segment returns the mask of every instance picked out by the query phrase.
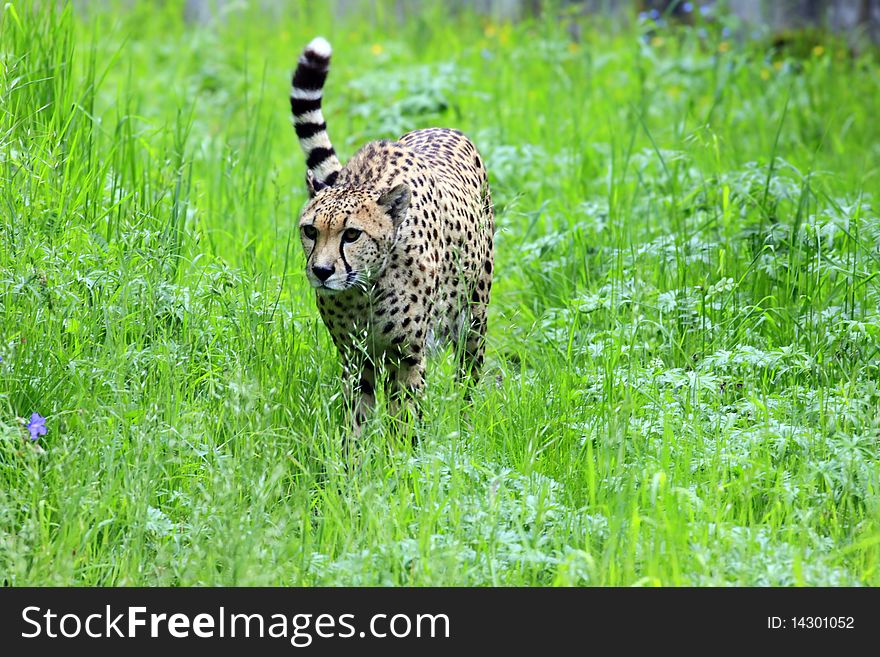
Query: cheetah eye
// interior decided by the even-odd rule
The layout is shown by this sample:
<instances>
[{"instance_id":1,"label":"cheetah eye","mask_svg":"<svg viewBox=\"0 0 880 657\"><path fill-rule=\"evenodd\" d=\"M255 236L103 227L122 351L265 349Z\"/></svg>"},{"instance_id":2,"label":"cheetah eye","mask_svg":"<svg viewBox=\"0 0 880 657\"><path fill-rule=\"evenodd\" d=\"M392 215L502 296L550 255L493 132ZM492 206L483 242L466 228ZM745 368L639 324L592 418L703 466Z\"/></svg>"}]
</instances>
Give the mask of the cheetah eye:
<instances>
[{"instance_id":1,"label":"cheetah eye","mask_svg":"<svg viewBox=\"0 0 880 657\"><path fill-rule=\"evenodd\" d=\"M349 228L344 231L342 238L344 242L348 243L356 241L361 235L362 231L354 228Z\"/></svg>"},{"instance_id":2,"label":"cheetah eye","mask_svg":"<svg viewBox=\"0 0 880 657\"><path fill-rule=\"evenodd\" d=\"M317 229L312 225L303 225L302 228L303 235L310 240L315 240L317 237Z\"/></svg>"}]
</instances>

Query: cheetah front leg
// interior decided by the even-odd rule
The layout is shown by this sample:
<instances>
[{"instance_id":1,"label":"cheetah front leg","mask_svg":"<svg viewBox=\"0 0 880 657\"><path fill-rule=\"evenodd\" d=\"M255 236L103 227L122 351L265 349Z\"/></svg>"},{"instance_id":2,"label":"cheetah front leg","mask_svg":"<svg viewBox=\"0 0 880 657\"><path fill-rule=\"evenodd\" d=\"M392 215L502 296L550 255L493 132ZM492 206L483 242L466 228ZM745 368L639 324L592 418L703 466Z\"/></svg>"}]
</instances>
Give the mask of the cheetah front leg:
<instances>
[{"instance_id":1,"label":"cheetah front leg","mask_svg":"<svg viewBox=\"0 0 880 657\"><path fill-rule=\"evenodd\" d=\"M411 427L414 419L421 419L421 413L420 401L425 384L424 378L425 364L423 356L410 356L402 359L392 371L391 389L389 409L390 415L403 427Z\"/></svg>"},{"instance_id":2,"label":"cheetah front leg","mask_svg":"<svg viewBox=\"0 0 880 657\"><path fill-rule=\"evenodd\" d=\"M349 383L347 387L346 396L351 417L351 423L355 437L359 437L362 432L363 424L376 405L375 390L375 367L371 361L363 361L356 364L351 364L346 367L346 379Z\"/></svg>"}]
</instances>

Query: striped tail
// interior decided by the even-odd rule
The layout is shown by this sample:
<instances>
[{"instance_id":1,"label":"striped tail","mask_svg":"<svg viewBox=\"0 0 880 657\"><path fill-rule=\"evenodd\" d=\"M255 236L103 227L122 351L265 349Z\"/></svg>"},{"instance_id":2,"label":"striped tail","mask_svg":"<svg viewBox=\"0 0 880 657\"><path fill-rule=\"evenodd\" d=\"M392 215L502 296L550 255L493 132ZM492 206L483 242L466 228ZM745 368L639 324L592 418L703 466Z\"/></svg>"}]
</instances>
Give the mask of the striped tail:
<instances>
[{"instance_id":1,"label":"striped tail","mask_svg":"<svg viewBox=\"0 0 880 657\"><path fill-rule=\"evenodd\" d=\"M328 72L332 50L330 44L323 37L317 37L308 44L299 59L297 67L293 76L290 102L294 127L306 159L307 169L307 181L312 195L321 189L334 183L342 167L330 141L326 128L326 123L321 109L322 91Z\"/></svg>"}]
</instances>

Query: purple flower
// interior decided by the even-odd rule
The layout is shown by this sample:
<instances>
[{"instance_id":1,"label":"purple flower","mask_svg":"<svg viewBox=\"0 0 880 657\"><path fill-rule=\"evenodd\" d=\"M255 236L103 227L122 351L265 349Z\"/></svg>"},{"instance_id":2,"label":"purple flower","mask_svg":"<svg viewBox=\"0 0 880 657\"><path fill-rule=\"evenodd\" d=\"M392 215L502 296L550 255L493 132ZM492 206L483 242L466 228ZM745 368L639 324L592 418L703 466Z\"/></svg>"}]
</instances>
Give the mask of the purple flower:
<instances>
[{"instance_id":1,"label":"purple flower","mask_svg":"<svg viewBox=\"0 0 880 657\"><path fill-rule=\"evenodd\" d=\"M655 8L654 8L650 10L649 15L653 20L657 20L660 16L660 11Z\"/></svg>"},{"instance_id":2,"label":"purple flower","mask_svg":"<svg viewBox=\"0 0 880 657\"><path fill-rule=\"evenodd\" d=\"M35 442L39 437L47 434L47 428L45 425L46 418L35 412L32 415L30 421L27 425L27 428L30 433L30 439Z\"/></svg>"},{"instance_id":3,"label":"purple flower","mask_svg":"<svg viewBox=\"0 0 880 657\"><path fill-rule=\"evenodd\" d=\"M691 13L693 10L693 3L691 2L684 2L682 6L682 10L686 13Z\"/></svg>"}]
</instances>

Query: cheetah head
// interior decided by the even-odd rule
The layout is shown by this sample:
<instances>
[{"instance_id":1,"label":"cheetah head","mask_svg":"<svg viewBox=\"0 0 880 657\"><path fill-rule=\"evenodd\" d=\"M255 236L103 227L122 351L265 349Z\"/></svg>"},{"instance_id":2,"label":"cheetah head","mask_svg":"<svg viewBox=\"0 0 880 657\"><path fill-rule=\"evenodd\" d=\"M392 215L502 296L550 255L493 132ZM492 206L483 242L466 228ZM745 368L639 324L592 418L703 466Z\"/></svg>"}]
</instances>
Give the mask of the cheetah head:
<instances>
[{"instance_id":1,"label":"cheetah head","mask_svg":"<svg viewBox=\"0 0 880 657\"><path fill-rule=\"evenodd\" d=\"M324 187L316 193L303 210L300 221L300 235L306 258L306 275L311 284L319 294L334 294L354 287L367 288L372 284L383 269L399 228L406 216L411 196L409 187L404 183L382 191L368 189Z\"/></svg>"}]
</instances>

